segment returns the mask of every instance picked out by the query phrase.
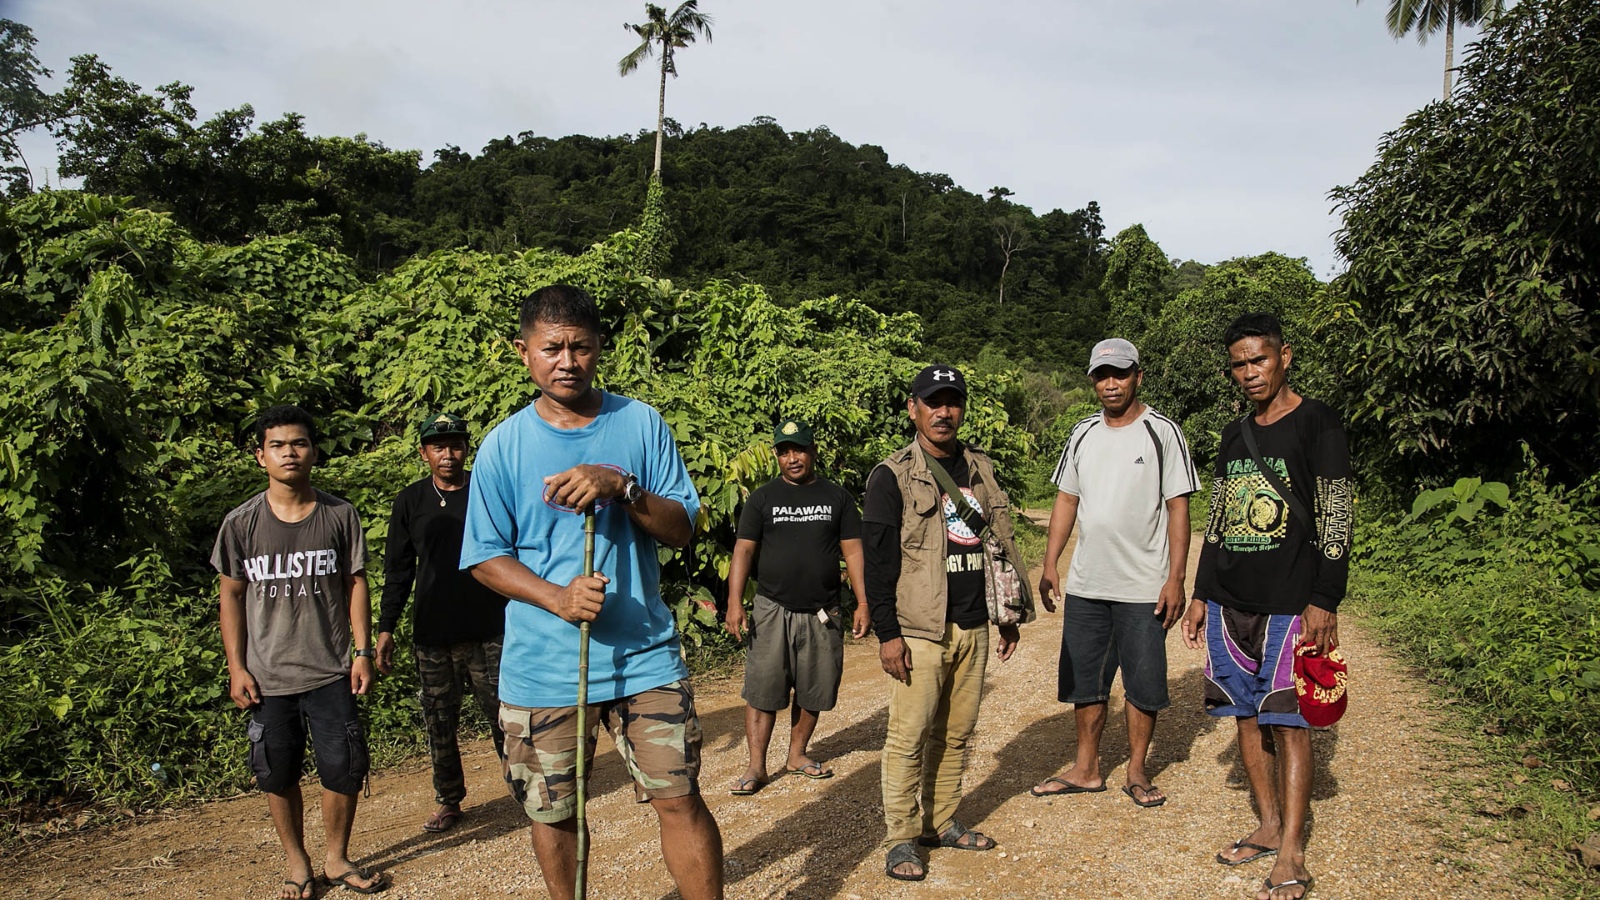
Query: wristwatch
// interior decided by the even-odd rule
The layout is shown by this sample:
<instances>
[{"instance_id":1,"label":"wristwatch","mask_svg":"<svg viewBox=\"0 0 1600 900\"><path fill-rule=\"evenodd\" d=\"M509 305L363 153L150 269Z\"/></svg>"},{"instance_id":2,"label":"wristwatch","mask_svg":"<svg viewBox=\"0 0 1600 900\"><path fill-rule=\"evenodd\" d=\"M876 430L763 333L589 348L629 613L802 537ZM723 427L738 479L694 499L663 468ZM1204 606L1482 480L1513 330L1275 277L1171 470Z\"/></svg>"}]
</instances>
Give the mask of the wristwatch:
<instances>
[{"instance_id":1,"label":"wristwatch","mask_svg":"<svg viewBox=\"0 0 1600 900\"><path fill-rule=\"evenodd\" d=\"M625 477L625 484L621 500L624 504L633 504L643 496L644 490L640 485L637 476L633 473L627 473Z\"/></svg>"},{"instance_id":2,"label":"wristwatch","mask_svg":"<svg viewBox=\"0 0 1600 900\"><path fill-rule=\"evenodd\" d=\"M375 649L369 649L358 649L353 652L353 656L356 658L375 658L376 654Z\"/></svg>"}]
</instances>

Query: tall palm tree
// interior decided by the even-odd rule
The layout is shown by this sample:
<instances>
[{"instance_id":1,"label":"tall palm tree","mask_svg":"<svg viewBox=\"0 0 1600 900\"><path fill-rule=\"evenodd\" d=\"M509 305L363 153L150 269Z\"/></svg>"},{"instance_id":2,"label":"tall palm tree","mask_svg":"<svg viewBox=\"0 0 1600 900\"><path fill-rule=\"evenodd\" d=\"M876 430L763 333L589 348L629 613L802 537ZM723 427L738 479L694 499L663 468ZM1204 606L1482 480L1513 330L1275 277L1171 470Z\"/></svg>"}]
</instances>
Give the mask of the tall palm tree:
<instances>
[{"instance_id":1,"label":"tall palm tree","mask_svg":"<svg viewBox=\"0 0 1600 900\"><path fill-rule=\"evenodd\" d=\"M685 0L669 16L664 8L650 3L646 4L647 22L640 24L625 24L624 28L637 34L641 40L640 45L619 61L619 74L625 77L638 69L641 61L654 55L659 44L661 60L658 116L653 177L659 178L661 169L666 81L668 74L677 76L674 57L675 51L694 43L697 37L703 35L708 44L711 40L711 16L698 12L698 0Z\"/></svg>"},{"instance_id":2,"label":"tall palm tree","mask_svg":"<svg viewBox=\"0 0 1600 900\"><path fill-rule=\"evenodd\" d=\"M1415 30L1420 44L1425 44L1429 36L1442 29L1445 33L1445 61L1443 81L1443 97L1447 100L1451 96L1454 48L1454 30L1456 25L1473 26L1489 21L1505 10L1505 0L1389 0L1389 9L1386 19L1390 34L1397 40Z\"/></svg>"}]
</instances>

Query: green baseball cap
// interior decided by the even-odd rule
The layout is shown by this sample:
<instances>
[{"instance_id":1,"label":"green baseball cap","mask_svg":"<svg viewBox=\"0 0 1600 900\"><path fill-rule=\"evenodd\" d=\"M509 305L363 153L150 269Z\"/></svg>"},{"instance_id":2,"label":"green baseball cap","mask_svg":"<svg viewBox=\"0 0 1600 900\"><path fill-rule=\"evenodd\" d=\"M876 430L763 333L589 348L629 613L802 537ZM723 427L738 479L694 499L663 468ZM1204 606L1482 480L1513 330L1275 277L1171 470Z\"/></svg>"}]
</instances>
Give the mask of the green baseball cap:
<instances>
[{"instance_id":1,"label":"green baseball cap","mask_svg":"<svg viewBox=\"0 0 1600 900\"><path fill-rule=\"evenodd\" d=\"M775 428L773 436L773 446L789 443L804 447L814 446L815 442L812 429L809 425L801 421L793 419L785 419Z\"/></svg>"},{"instance_id":2,"label":"green baseball cap","mask_svg":"<svg viewBox=\"0 0 1600 900\"><path fill-rule=\"evenodd\" d=\"M459 436L466 438L470 435L467 421L460 417L447 413L438 413L423 419L419 426L419 443L425 443L434 438L438 438Z\"/></svg>"}]
</instances>

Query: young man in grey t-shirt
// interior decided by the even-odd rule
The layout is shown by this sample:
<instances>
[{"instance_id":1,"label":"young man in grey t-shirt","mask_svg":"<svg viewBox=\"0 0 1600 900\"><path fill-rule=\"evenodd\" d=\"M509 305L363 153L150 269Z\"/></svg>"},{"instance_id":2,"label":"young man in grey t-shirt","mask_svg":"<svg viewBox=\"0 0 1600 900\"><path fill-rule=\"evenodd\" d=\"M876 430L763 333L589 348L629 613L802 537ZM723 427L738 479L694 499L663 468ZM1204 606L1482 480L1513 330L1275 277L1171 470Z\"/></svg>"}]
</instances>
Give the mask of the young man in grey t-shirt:
<instances>
[{"instance_id":1,"label":"young man in grey t-shirt","mask_svg":"<svg viewBox=\"0 0 1600 900\"><path fill-rule=\"evenodd\" d=\"M305 900L316 895L313 867L303 841L303 802L300 785L308 729L324 791L321 803L326 842L323 878L360 893L375 893L389 886L385 875L359 869L347 856L358 793L368 771L368 753L355 697L366 693L374 679L364 536L356 510L346 501L313 488L310 477L317 455L314 420L297 406L273 406L262 412L256 426L256 459L269 477L268 487L230 512L221 526L210 562L220 574L220 621L229 674L230 696L239 708L249 710L249 764L260 788L267 794L271 818L288 859L289 872L277 895L284 900ZM351 662L352 638L357 649Z\"/></svg>"},{"instance_id":2,"label":"young man in grey t-shirt","mask_svg":"<svg viewBox=\"0 0 1600 900\"><path fill-rule=\"evenodd\" d=\"M1040 593L1047 609L1054 611L1058 597L1062 603L1063 631L1058 677L1058 700L1076 705L1077 749L1074 765L1031 789L1034 797L1105 791L1098 750L1112 684L1119 667L1123 677L1130 748L1124 791L1139 807L1160 806L1167 796L1151 782L1144 767L1158 712L1170 704L1166 681L1165 634L1182 614L1189 535L1188 497L1199 485L1180 427L1137 399L1143 376L1135 346L1123 339L1106 339L1092 349L1088 372L1103 410L1075 424L1054 475L1059 490L1051 516ZM1082 525L1063 594L1057 562L1076 525Z\"/></svg>"}]
</instances>

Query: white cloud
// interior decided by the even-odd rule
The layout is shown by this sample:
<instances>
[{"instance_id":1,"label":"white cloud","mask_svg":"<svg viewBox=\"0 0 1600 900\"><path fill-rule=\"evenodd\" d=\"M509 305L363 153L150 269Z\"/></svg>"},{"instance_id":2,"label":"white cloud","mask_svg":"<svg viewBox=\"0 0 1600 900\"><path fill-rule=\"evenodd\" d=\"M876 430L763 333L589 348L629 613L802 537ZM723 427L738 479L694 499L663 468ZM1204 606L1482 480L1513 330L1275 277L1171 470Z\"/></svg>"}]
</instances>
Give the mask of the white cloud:
<instances>
[{"instance_id":1,"label":"white cloud","mask_svg":"<svg viewBox=\"0 0 1600 900\"><path fill-rule=\"evenodd\" d=\"M679 77L668 84L668 114L681 123L733 127L768 114L792 131L826 125L845 140L884 146L892 161L948 175L974 192L1005 184L1038 212L1099 201L1112 231L1140 221L1171 256L1211 261L1272 250L1309 258L1320 276L1334 265L1327 191L1362 174L1380 136L1438 93L1443 48L1388 38L1379 3L1218 0L1207 2L1020 0L897 2L893 0L701 0L715 20L713 42L682 51ZM45 63L60 71L73 53L96 52L121 75L148 88L177 79L192 85L203 113L251 102L262 120L296 110L315 133L366 134L392 147L433 151L449 143L473 151L504 135L627 134L653 127L656 83L650 71L619 79L615 62L637 42L621 25L643 18L638 0L290 0L253 4L190 0L12 0L5 13L34 27Z\"/></svg>"}]
</instances>

